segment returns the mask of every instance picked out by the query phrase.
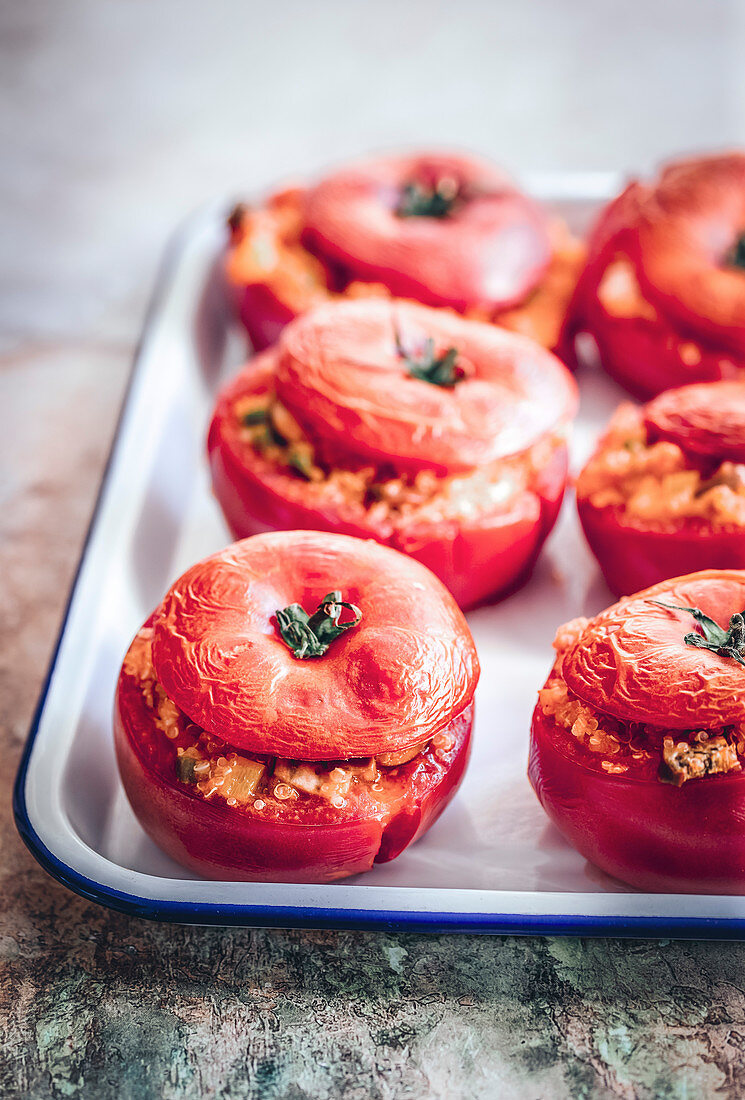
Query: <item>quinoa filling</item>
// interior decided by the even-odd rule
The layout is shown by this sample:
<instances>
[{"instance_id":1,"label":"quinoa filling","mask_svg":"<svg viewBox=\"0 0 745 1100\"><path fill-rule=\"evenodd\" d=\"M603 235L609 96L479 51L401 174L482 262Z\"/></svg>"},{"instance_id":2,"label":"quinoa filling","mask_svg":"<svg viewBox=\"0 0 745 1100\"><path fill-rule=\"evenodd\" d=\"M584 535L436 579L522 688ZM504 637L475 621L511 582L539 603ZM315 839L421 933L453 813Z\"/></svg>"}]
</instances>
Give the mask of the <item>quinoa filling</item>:
<instances>
[{"instance_id":1,"label":"quinoa filling","mask_svg":"<svg viewBox=\"0 0 745 1100\"><path fill-rule=\"evenodd\" d=\"M157 679L152 662L152 628L144 627L136 636L125 658L124 671L136 680L155 725L172 754L173 779L199 797L257 811L277 809L277 804L308 801L342 810L351 803L365 801L385 804L391 793L391 780L396 780L397 768L431 756L445 761L455 747L455 738L446 730L407 750L380 754L363 759L311 762L235 750L221 739L192 722L167 694Z\"/></svg>"},{"instance_id":2,"label":"quinoa filling","mask_svg":"<svg viewBox=\"0 0 745 1100\"><path fill-rule=\"evenodd\" d=\"M665 441L649 443L641 409L626 402L616 411L598 449L577 478L577 496L597 508L616 507L631 517L650 525L693 519L704 522L714 528L745 527L745 465L724 461L709 470L698 468L678 445Z\"/></svg>"},{"instance_id":3,"label":"quinoa filling","mask_svg":"<svg viewBox=\"0 0 745 1100\"><path fill-rule=\"evenodd\" d=\"M659 781L679 786L690 780L742 769L741 758L745 757L745 723L716 729L668 730L642 723L624 722L590 707L571 692L561 674L561 655L574 641L587 623L587 619L578 619L560 628L554 643L558 659L551 676L539 693L539 705L543 714L571 735L571 745L590 754L584 761L610 775L624 775L630 771L645 778L653 778L655 772Z\"/></svg>"},{"instance_id":4,"label":"quinoa filling","mask_svg":"<svg viewBox=\"0 0 745 1100\"><path fill-rule=\"evenodd\" d=\"M228 277L236 285L263 284L275 288L279 299L287 303L298 313L336 296L351 298L391 297L390 291L382 284L355 279L337 265L331 266L311 251L304 240L303 192L299 189L290 189L272 196L264 207L238 211L231 217L232 245L227 264ZM585 257L585 247L570 235L563 223L556 221L551 226L553 253L549 268L541 282L517 308L499 312L475 307L466 310L464 315L472 319L497 323L502 327L528 335L546 347L555 347L559 341L564 317Z\"/></svg>"},{"instance_id":5,"label":"quinoa filling","mask_svg":"<svg viewBox=\"0 0 745 1100\"><path fill-rule=\"evenodd\" d=\"M393 524L420 516L424 519L465 519L499 510L507 510L519 495L528 490L534 478L549 462L553 451L561 440L560 433L540 441L527 452L467 473L443 477L430 470L398 475L392 467L379 467L371 463L336 465L325 455L322 444L312 444L300 425L273 395L245 395L236 401L233 410L238 423L241 441L280 473L307 483L307 500L359 507L372 522Z\"/></svg>"}]
</instances>

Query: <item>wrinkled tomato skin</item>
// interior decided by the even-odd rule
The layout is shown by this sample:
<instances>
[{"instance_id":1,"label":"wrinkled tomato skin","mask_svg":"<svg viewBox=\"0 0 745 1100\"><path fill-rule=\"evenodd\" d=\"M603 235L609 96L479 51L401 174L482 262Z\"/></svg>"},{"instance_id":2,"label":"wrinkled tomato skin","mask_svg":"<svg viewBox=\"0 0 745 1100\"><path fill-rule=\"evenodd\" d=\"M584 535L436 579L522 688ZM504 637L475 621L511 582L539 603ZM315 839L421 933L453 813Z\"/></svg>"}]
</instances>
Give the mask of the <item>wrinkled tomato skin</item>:
<instances>
[{"instance_id":1,"label":"wrinkled tomato skin","mask_svg":"<svg viewBox=\"0 0 745 1100\"><path fill-rule=\"evenodd\" d=\"M231 446L226 427L229 411L219 405L209 432L208 446L213 489L234 539L274 530L317 530L374 539L419 560L440 578L464 610L506 594L529 576L545 540L556 522L566 484L568 460L566 445L558 445L552 452L549 462L538 475L532 490L523 493L507 513L479 516L472 519L412 522L405 530L387 527L338 506L317 507L304 504L301 481L296 495L287 496L287 478L265 476L260 464L249 462Z\"/></svg>"},{"instance_id":2,"label":"wrinkled tomato skin","mask_svg":"<svg viewBox=\"0 0 745 1100\"><path fill-rule=\"evenodd\" d=\"M629 595L668 579L706 569L745 569L745 532L741 529L715 530L699 522L688 520L666 530L643 528L620 522L613 507L597 508L585 500L578 500L578 511L584 532L610 590L617 596Z\"/></svg>"},{"instance_id":3,"label":"wrinkled tomato skin","mask_svg":"<svg viewBox=\"0 0 745 1100\"><path fill-rule=\"evenodd\" d=\"M175 861L206 878L240 881L327 882L370 870L374 864L392 860L430 828L454 796L464 774L470 751L474 707L470 704L443 730L456 738L456 750L448 766L421 784L412 783L391 820L385 825L375 818L334 821L306 825L266 818L195 796L167 775L162 759L158 765L156 740L164 735L155 729L137 682L123 675L119 679L114 711L114 732L116 755L124 788L135 815L151 839ZM144 753L143 742L152 748Z\"/></svg>"},{"instance_id":4,"label":"wrinkled tomato skin","mask_svg":"<svg viewBox=\"0 0 745 1100\"><path fill-rule=\"evenodd\" d=\"M713 776L689 781L679 788L654 780L604 774L584 766L579 759L572 759L562 747L563 732L538 707L533 717L528 774L531 784L548 816L571 845L590 862L618 880L645 891L711 894L745 894L745 776L741 773Z\"/></svg>"}]
</instances>

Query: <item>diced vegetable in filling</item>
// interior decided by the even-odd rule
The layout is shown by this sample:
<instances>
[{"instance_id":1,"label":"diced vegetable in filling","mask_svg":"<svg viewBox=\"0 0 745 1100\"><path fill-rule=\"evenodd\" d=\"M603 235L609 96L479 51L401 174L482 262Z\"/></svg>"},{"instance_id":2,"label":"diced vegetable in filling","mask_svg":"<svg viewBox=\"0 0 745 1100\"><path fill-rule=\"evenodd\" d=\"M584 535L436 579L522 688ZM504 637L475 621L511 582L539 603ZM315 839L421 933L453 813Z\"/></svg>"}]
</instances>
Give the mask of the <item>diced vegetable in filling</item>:
<instances>
[{"instance_id":1,"label":"diced vegetable in filling","mask_svg":"<svg viewBox=\"0 0 745 1100\"><path fill-rule=\"evenodd\" d=\"M736 746L720 735L710 737L703 731L695 736L700 740L676 742L673 737L665 737L663 744L663 760L660 770L660 779L680 786L689 780L700 778L706 775L742 770Z\"/></svg>"}]
</instances>

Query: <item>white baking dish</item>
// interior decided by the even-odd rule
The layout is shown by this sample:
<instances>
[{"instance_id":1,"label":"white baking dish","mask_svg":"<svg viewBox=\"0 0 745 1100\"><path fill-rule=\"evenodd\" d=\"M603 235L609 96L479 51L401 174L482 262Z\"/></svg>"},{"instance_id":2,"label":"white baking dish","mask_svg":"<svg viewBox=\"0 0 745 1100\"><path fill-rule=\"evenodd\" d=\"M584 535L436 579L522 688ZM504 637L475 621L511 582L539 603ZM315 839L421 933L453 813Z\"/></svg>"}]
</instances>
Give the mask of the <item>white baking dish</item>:
<instances>
[{"instance_id":1,"label":"white baking dish","mask_svg":"<svg viewBox=\"0 0 745 1100\"><path fill-rule=\"evenodd\" d=\"M482 663L473 754L468 774L456 799L426 837L396 860L354 880L323 886L200 881L169 860L144 834L126 802L115 765L111 729L112 695L126 643L172 581L186 566L230 540L209 488L203 441L215 389L245 355L244 339L231 325L218 272L226 204L217 205L192 217L172 246L149 314L117 436L55 656L18 776L14 804L19 831L38 860L58 879L85 896L112 907L158 919L198 923L384 927L489 931L740 936L745 930L745 902L739 897L665 896L635 892L601 874L572 850L545 818L525 776L530 715L551 661L553 631L562 620L598 611L612 600L585 546L570 498L529 585L501 604L469 615ZM551 200L578 227L618 182L605 176L559 176L527 180L530 189ZM582 408L573 443L575 465L586 455L598 431L622 395L603 375L586 369L581 376Z\"/></svg>"}]
</instances>

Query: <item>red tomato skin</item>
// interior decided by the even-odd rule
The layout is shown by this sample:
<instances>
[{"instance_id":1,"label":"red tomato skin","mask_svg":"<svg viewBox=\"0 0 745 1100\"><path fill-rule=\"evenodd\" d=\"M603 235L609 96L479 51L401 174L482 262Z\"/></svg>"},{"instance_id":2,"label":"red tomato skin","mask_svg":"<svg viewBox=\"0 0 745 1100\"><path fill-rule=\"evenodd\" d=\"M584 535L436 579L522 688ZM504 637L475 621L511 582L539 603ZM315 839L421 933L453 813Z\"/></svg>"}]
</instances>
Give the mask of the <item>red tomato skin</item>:
<instances>
[{"instance_id":1,"label":"red tomato skin","mask_svg":"<svg viewBox=\"0 0 745 1100\"><path fill-rule=\"evenodd\" d=\"M680 346L685 342L663 323L643 320L611 317L597 300L589 305L586 324L580 327L591 332L597 346L600 360L606 372L636 399L646 401L671 388L700 381L712 382L745 377L745 363L735 364L730 357L717 350L700 346L700 360L693 366L681 356Z\"/></svg>"},{"instance_id":2,"label":"red tomato skin","mask_svg":"<svg viewBox=\"0 0 745 1100\"><path fill-rule=\"evenodd\" d=\"M236 881L328 882L370 870L375 863L391 860L428 830L452 799L462 779L470 752L473 712L472 703L445 728L458 739L457 751L448 769L423 791L415 792L386 826L374 818L307 825L268 820L193 796L174 781L168 781L146 761L138 745L137 730L152 729L152 720L135 682L120 675L114 710L114 735L117 760L125 792L139 822L154 842L178 863L206 878Z\"/></svg>"},{"instance_id":3,"label":"red tomato skin","mask_svg":"<svg viewBox=\"0 0 745 1100\"><path fill-rule=\"evenodd\" d=\"M208 447L213 489L233 537L237 539L272 530L318 530L372 539L399 550L423 563L447 586L463 610L507 594L529 576L542 547L556 521L565 490L568 462L567 448L562 444L555 448L548 464L539 474L531 491L523 492L509 513L454 521L413 522L404 531L381 525L356 512L339 507L319 508L304 503L301 482L294 497L287 496L287 479L264 477L259 465L245 462L231 445L227 426L229 413L219 405L209 431Z\"/></svg>"},{"instance_id":4,"label":"red tomato skin","mask_svg":"<svg viewBox=\"0 0 745 1100\"><path fill-rule=\"evenodd\" d=\"M687 312L682 304L650 282L645 268L649 259L657 272L662 273L655 241L659 240L664 253L666 231L663 215L655 226L656 208L653 188L634 182L605 208L590 235L587 266L579 279L567 314L560 354L565 361L578 333L589 332L595 341L604 370L639 400L648 400L668 389L691 383L745 378L741 336L734 326L714 325L706 315L707 308L715 304L714 294L700 293L699 311ZM618 259L632 266L645 298L654 308L656 316L620 316L607 311L598 290L608 267ZM722 277L717 265L707 258L690 281L700 289L707 285L700 268L719 285ZM676 169L674 164L662 176L663 188ZM677 265L673 262L666 265L668 275ZM728 172L727 157L712 159L721 161Z\"/></svg>"},{"instance_id":5,"label":"red tomato skin","mask_svg":"<svg viewBox=\"0 0 745 1100\"><path fill-rule=\"evenodd\" d=\"M384 284L394 296L464 311L471 306L507 309L520 303L544 275L550 260L551 248L548 218L538 204L517 190L504 173L487 162L468 157L425 153L374 159L344 167L305 192L305 242L314 253L349 270L354 277ZM394 211L402 187L413 180L435 180L446 174L474 192L469 200L447 218L398 217Z\"/></svg>"},{"instance_id":6,"label":"red tomato skin","mask_svg":"<svg viewBox=\"0 0 745 1100\"><path fill-rule=\"evenodd\" d=\"M745 532L741 529L715 530L699 522L687 521L660 531L620 522L615 509L611 507L597 508L585 500L578 500L577 506L584 533L609 587L616 596L630 595L667 579L707 569L745 569Z\"/></svg>"},{"instance_id":7,"label":"red tomato skin","mask_svg":"<svg viewBox=\"0 0 745 1100\"><path fill-rule=\"evenodd\" d=\"M567 755L560 746L562 731L537 707L532 722L528 777L545 811L568 842L590 862L617 879L644 891L707 894L745 894L745 777L741 772L687 781L681 788L660 782L600 774Z\"/></svg>"},{"instance_id":8,"label":"red tomato skin","mask_svg":"<svg viewBox=\"0 0 745 1100\"><path fill-rule=\"evenodd\" d=\"M253 283L237 288L233 296L238 315L248 334L254 352L260 352L276 343L284 327L297 316L296 311L279 297L268 284Z\"/></svg>"}]
</instances>

